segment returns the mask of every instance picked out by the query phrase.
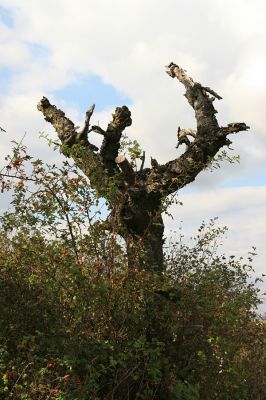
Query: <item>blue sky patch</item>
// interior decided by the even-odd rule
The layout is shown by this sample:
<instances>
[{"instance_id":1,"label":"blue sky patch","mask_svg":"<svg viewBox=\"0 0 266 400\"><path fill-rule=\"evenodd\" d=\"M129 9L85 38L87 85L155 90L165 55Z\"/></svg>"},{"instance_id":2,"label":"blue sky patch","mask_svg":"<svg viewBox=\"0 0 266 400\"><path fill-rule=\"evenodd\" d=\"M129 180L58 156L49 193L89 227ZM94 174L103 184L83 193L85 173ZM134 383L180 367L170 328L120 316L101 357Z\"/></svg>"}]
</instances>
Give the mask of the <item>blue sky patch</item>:
<instances>
[{"instance_id":1,"label":"blue sky patch","mask_svg":"<svg viewBox=\"0 0 266 400\"><path fill-rule=\"evenodd\" d=\"M10 10L2 6L0 6L0 21L2 21L7 27L12 28L14 27L14 24L11 12L10 11Z\"/></svg>"},{"instance_id":2,"label":"blue sky patch","mask_svg":"<svg viewBox=\"0 0 266 400\"><path fill-rule=\"evenodd\" d=\"M241 187L258 186L262 186L266 185L266 179L265 174L264 172L260 172L254 171L254 173L249 175L244 175L246 176L242 178L238 177L232 180L225 181L225 182L220 185L218 185L222 188L237 188Z\"/></svg>"},{"instance_id":3,"label":"blue sky patch","mask_svg":"<svg viewBox=\"0 0 266 400\"><path fill-rule=\"evenodd\" d=\"M51 52L52 51L48 48L39 44L32 42L31 43L27 43L27 45L31 53L31 54L34 59L46 59L50 56Z\"/></svg>"},{"instance_id":4,"label":"blue sky patch","mask_svg":"<svg viewBox=\"0 0 266 400\"><path fill-rule=\"evenodd\" d=\"M9 84L12 77L15 73L12 69L4 67L5 68L0 68L0 90L2 95L6 93L7 93Z\"/></svg>"},{"instance_id":5,"label":"blue sky patch","mask_svg":"<svg viewBox=\"0 0 266 400\"><path fill-rule=\"evenodd\" d=\"M255 170L250 175L245 172L243 178L239 176L235 176L233 179L225 175L223 181L221 182L218 181L216 185L214 184L212 185L211 190L220 189L233 189L249 187L253 187L266 186L266 176L264 171ZM195 193L205 192L207 186L203 187L199 186L194 187L193 183L187 186L186 186L179 191L179 193L184 194L191 194Z\"/></svg>"},{"instance_id":6,"label":"blue sky patch","mask_svg":"<svg viewBox=\"0 0 266 400\"><path fill-rule=\"evenodd\" d=\"M86 111L91 104L95 103L96 107L96 111L102 111L109 107L119 106L124 105L128 105L132 104L131 99L118 91L111 85L104 83L100 77L95 75L81 77L75 82L67 86L62 89L52 92L53 96L57 99L63 100L79 110L82 114Z\"/></svg>"}]
</instances>

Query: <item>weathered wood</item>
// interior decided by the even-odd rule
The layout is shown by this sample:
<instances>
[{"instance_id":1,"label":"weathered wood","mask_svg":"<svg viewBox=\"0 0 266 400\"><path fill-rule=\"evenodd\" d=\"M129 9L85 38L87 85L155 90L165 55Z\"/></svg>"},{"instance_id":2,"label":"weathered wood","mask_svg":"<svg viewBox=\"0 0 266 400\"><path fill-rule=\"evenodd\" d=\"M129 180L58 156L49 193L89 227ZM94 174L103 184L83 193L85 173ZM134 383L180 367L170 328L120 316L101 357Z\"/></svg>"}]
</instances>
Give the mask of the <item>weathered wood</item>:
<instances>
[{"instance_id":1,"label":"weathered wood","mask_svg":"<svg viewBox=\"0 0 266 400\"><path fill-rule=\"evenodd\" d=\"M118 155L119 150L120 146L120 140L124 129L132 124L131 113L127 106L116 107L114 114L112 115L113 119L108 125L106 132L98 126L93 126L92 129L96 132L100 134L104 137L100 151L101 156L103 160L104 165L110 175L112 175L117 168L115 160Z\"/></svg>"},{"instance_id":2,"label":"weathered wood","mask_svg":"<svg viewBox=\"0 0 266 400\"><path fill-rule=\"evenodd\" d=\"M164 227L162 217L162 203L166 197L193 181L200 172L208 166L213 158L223 146L227 146L231 143L227 136L250 128L244 123L232 123L225 127L220 127L216 118L216 111L213 105L215 99L222 100L221 96L211 89L193 81L184 70L174 63L170 63L165 70L171 78L175 78L185 86L185 96L194 110L197 126L196 131L189 129L179 129L179 140L185 142L187 146L182 155L162 165L158 163L155 159L151 159L152 168L144 168L145 152L143 156L143 162L139 171L135 172L125 156L119 156L120 141L124 129L132 123L130 110L125 106L117 107L108 126L106 131L96 125L90 126L90 120L94 110L94 105L87 111L84 128L78 133L73 122L65 116L64 112L51 105L48 99L44 97L38 104L37 108L42 112L46 120L53 125L63 145L67 147L67 155L72 157L76 163L90 180L91 186L96 189L99 195L106 198L116 211L116 221L118 233L123 236L127 244L128 258L130 266L138 264L140 268L159 272L163 270L163 237ZM103 142L99 153L97 147L90 143L88 139L88 133L93 130L103 136ZM113 199L114 186L117 192L116 200ZM191 142L187 139L188 134L195 139Z\"/></svg>"},{"instance_id":3,"label":"weathered wood","mask_svg":"<svg viewBox=\"0 0 266 400\"><path fill-rule=\"evenodd\" d=\"M173 193L195 180L196 176L210 163L213 158L223 146L227 146L231 143L227 137L228 134L244 131L250 128L244 123L231 123L225 128L220 128L215 115L217 112L213 105L214 98L209 96L208 93L215 95L215 98L221 99L221 97L209 88L204 87L199 83L195 82L188 76L184 70L174 63L170 63L167 67L166 72L173 78L177 78L184 86L186 90L185 96L195 112L195 116L197 124L197 129L194 133L195 139L192 143L186 142L187 146L186 150L180 157L161 165L157 172L153 169L146 169L142 174L142 178L145 183L148 192L155 191L159 191L163 197ZM181 130L184 132L192 132L192 130Z\"/></svg>"},{"instance_id":4,"label":"weathered wood","mask_svg":"<svg viewBox=\"0 0 266 400\"><path fill-rule=\"evenodd\" d=\"M115 161L122 171L124 175L125 180L129 185L133 185L136 183L137 179L136 173L135 172L132 166L129 161L128 161L124 155L120 155L115 158Z\"/></svg>"}]
</instances>

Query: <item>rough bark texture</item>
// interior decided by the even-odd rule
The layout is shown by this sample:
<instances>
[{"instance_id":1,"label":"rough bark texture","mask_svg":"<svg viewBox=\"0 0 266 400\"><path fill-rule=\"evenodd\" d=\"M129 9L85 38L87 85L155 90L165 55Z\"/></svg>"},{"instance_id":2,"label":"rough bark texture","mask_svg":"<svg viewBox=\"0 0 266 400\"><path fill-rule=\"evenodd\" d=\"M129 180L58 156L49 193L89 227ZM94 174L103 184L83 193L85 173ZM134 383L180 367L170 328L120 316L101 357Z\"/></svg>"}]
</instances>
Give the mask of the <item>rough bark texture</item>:
<instances>
[{"instance_id":1,"label":"rough bark texture","mask_svg":"<svg viewBox=\"0 0 266 400\"><path fill-rule=\"evenodd\" d=\"M114 211L118 232L126 241L128 253L129 266L138 264L141 268L159 272L163 270L163 239L164 227L162 217L162 203L166 197L193 181L199 173L209 165L212 159L222 147L231 143L227 136L250 128L244 123L232 123L225 127L220 127L215 116L216 112L213 103L215 99L222 99L219 95L209 88L195 82L177 64L171 63L167 67L167 72L171 78L175 78L184 85L186 98L194 110L197 124L197 130L185 129L178 129L179 144L185 143L187 147L184 153L179 157L160 166L156 160L152 159L152 168L141 168L137 173L133 170L128 160L123 156L119 156L120 140L124 129L132 123L130 110L125 106L117 107L109 124L106 131L95 125L90 128L90 119L94 110L94 105L87 111L84 127L79 133L75 128L74 123L67 118L63 112L50 103L48 99L44 97L38 104L37 108L42 112L46 120L53 125L62 143L62 150L66 155L71 156L89 179L92 187L103 197L107 200ZM88 135L91 130L103 135L104 139L100 150L89 142ZM188 135L194 138L193 143L188 139Z\"/></svg>"}]
</instances>

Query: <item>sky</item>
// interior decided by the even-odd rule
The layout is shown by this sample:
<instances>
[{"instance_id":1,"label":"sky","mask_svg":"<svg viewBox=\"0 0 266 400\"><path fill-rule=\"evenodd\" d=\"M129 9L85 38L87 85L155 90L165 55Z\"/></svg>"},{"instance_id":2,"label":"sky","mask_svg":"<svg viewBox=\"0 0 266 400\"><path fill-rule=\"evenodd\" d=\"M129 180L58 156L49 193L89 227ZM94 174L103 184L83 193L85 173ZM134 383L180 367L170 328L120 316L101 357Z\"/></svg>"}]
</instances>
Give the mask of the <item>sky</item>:
<instances>
[{"instance_id":1,"label":"sky","mask_svg":"<svg viewBox=\"0 0 266 400\"><path fill-rule=\"evenodd\" d=\"M184 234L189 236L196 232L202 220L219 217L219 225L227 225L229 229L223 249L231 254L246 256L252 246L256 246L258 255L254 265L256 274L266 273L266 249L264 244L266 227L266 126L265 115L266 93L266 2L262 0L166 0L162 1L142 0L75 0L0 0L0 125L8 132L1 135L1 155L10 152L10 141L21 139L26 131L25 143L29 148L30 153L49 162L58 158L39 137L41 131L56 137L52 127L44 121L41 113L37 111L36 105L43 95L63 110L78 125L82 124L85 112L92 103L97 104L93 123L98 123L104 128L108 122L115 107L125 104L131 109L133 122L127 133L132 139L136 139L146 151L148 161L151 155L161 163L173 159L183 152L185 147L175 148L177 127L195 128L194 114L183 95L185 90L178 81L169 78L164 67L172 60L185 69L194 80L212 88L222 96L223 100L215 102L219 122L222 126L232 122L244 122L251 127L250 131L235 135L229 138L233 141L231 155L240 155L240 164L223 163L220 169L204 172L190 185L178 193L183 206L173 206L171 210L174 219L165 218L167 236L182 223ZM0 209L6 209L6 198L0 198ZM91 142L99 143L99 138L92 135Z\"/></svg>"}]
</instances>

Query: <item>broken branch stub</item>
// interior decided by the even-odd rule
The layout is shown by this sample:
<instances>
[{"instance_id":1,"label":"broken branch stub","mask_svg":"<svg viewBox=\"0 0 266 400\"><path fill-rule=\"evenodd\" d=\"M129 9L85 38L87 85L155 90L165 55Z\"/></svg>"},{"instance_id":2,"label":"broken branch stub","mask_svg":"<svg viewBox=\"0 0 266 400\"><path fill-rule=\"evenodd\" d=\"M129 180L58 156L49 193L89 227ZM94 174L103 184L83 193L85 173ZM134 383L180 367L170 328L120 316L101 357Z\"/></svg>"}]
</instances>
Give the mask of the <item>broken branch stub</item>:
<instances>
[{"instance_id":1,"label":"broken branch stub","mask_svg":"<svg viewBox=\"0 0 266 400\"><path fill-rule=\"evenodd\" d=\"M137 176L135 172L130 163L124 155L119 155L121 156L117 156L115 160L116 163L122 171L124 175L125 180L130 186L134 185L137 181Z\"/></svg>"},{"instance_id":2,"label":"broken branch stub","mask_svg":"<svg viewBox=\"0 0 266 400\"><path fill-rule=\"evenodd\" d=\"M245 131L251 128L245 124L246 123L240 122L238 123L231 123L226 126L228 127L222 127L219 129L218 136L223 137L228 135L229 134L237 133L241 131Z\"/></svg>"}]
</instances>

